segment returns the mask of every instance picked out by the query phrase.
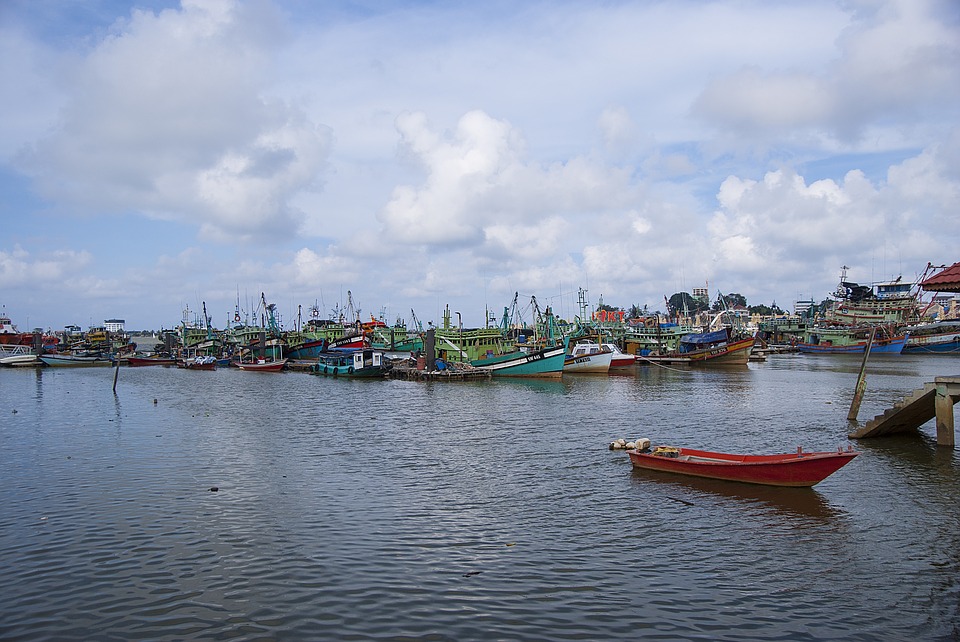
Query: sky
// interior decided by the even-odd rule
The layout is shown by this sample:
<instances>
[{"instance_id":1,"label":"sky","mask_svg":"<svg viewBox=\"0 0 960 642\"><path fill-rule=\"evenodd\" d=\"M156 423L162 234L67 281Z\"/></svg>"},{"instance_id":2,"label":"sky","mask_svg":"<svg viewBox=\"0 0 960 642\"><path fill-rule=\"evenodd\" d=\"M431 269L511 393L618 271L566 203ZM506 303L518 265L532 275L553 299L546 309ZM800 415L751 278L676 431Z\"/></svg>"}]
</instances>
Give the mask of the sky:
<instances>
[{"instance_id":1,"label":"sky","mask_svg":"<svg viewBox=\"0 0 960 642\"><path fill-rule=\"evenodd\" d=\"M261 297L275 305L285 329L351 304L364 317L440 323L444 306L467 327L479 326L517 300L520 311L547 307L568 320L580 312L579 302L664 310L664 297L701 287L790 310L797 299L823 299L836 289L843 265L850 281L915 280L929 266L960 262L960 4L954 0L487 1L257 0L0 0L0 273L0 304L21 330L99 325L106 319L125 319L127 330L169 328L206 307L215 327L256 312Z\"/></svg>"}]
</instances>

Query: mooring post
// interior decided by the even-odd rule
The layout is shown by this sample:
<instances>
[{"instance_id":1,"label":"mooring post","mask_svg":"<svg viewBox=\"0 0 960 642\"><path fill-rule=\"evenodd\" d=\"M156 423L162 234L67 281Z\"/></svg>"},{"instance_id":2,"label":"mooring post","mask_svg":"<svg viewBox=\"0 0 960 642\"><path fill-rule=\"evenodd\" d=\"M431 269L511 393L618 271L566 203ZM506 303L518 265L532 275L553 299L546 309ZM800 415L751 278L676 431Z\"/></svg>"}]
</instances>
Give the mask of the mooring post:
<instances>
[{"instance_id":1,"label":"mooring post","mask_svg":"<svg viewBox=\"0 0 960 642\"><path fill-rule=\"evenodd\" d=\"M848 421L856 421L865 390L866 367L874 338L875 334L875 327L871 327L870 333L864 350L864 354L852 403L847 417Z\"/></svg>"},{"instance_id":2,"label":"mooring post","mask_svg":"<svg viewBox=\"0 0 960 642\"><path fill-rule=\"evenodd\" d=\"M937 442L939 446L955 447L954 399L950 392L960 393L956 384L952 384L938 377L936 381L935 413L936 419Z\"/></svg>"}]
</instances>

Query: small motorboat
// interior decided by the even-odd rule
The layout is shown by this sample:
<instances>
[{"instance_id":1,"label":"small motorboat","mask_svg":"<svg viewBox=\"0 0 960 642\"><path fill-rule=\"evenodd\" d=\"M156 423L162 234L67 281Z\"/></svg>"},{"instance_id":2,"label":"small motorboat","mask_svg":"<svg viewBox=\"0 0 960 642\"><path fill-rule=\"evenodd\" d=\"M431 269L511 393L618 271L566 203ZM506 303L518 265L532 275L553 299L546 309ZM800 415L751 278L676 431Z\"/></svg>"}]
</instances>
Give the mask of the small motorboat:
<instances>
[{"instance_id":1,"label":"small motorboat","mask_svg":"<svg viewBox=\"0 0 960 642\"><path fill-rule=\"evenodd\" d=\"M649 440L643 439L637 444L638 448L627 451L634 468L662 471L707 478L776 486L809 487L818 483L848 463L860 453L850 448L829 452L807 452L799 447L795 453L760 455L732 454L665 446L649 447Z\"/></svg>"},{"instance_id":2,"label":"small motorboat","mask_svg":"<svg viewBox=\"0 0 960 642\"><path fill-rule=\"evenodd\" d=\"M269 361L261 359L251 362L244 362L242 361L237 364L238 368L245 371L272 372L279 372L284 369L287 362L286 358L274 360Z\"/></svg>"},{"instance_id":3,"label":"small motorboat","mask_svg":"<svg viewBox=\"0 0 960 642\"><path fill-rule=\"evenodd\" d=\"M217 364L217 359L212 356L196 356L196 357L183 360L178 363L178 367L191 370L216 370Z\"/></svg>"}]
</instances>

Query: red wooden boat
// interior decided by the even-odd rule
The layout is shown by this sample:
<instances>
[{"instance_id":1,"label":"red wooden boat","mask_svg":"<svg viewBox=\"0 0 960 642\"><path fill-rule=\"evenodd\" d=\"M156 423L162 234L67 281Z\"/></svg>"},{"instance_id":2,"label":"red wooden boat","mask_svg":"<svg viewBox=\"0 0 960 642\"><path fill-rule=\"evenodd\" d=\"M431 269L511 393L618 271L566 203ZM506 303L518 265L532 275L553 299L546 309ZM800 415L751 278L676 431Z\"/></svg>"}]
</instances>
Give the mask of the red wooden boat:
<instances>
[{"instance_id":1,"label":"red wooden boat","mask_svg":"<svg viewBox=\"0 0 960 642\"><path fill-rule=\"evenodd\" d=\"M795 453L764 455L731 454L663 446L649 450L627 450L628 454L634 467L715 479L778 486L807 487L813 486L838 470L860 453L851 448L829 452L805 452L799 447Z\"/></svg>"}]
</instances>

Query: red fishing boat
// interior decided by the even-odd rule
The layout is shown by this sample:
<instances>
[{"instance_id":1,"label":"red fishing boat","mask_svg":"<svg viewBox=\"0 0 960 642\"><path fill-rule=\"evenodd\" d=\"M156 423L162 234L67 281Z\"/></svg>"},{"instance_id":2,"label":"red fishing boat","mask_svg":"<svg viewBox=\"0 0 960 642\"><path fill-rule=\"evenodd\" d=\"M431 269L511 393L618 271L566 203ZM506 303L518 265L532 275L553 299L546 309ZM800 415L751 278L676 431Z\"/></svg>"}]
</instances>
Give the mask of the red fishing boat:
<instances>
[{"instance_id":1,"label":"red fishing boat","mask_svg":"<svg viewBox=\"0 0 960 642\"><path fill-rule=\"evenodd\" d=\"M731 454L665 446L658 446L651 450L627 450L628 454L634 467L708 478L776 486L807 487L813 486L841 468L860 453L851 448L829 452L805 452L799 447L795 453L762 455Z\"/></svg>"}]
</instances>

